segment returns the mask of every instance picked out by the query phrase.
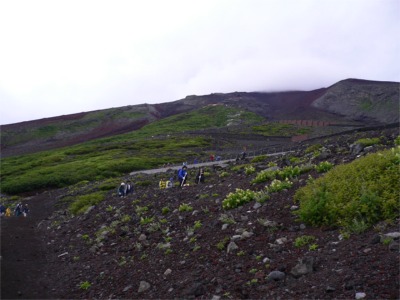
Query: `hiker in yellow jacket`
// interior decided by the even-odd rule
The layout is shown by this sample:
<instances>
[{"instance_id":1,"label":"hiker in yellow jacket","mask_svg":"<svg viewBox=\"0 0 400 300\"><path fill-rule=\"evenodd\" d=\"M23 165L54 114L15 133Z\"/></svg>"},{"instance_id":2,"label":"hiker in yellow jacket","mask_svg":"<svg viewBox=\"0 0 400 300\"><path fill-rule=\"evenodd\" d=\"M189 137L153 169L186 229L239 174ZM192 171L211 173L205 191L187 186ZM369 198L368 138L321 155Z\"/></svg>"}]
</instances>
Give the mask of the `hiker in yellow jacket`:
<instances>
[{"instance_id":1,"label":"hiker in yellow jacket","mask_svg":"<svg viewBox=\"0 0 400 300\"><path fill-rule=\"evenodd\" d=\"M11 210L8 206L5 213L6 218L7 217L10 217L11 215Z\"/></svg>"},{"instance_id":2,"label":"hiker in yellow jacket","mask_svg":"<svg viewBox=\"0 0 400 300\"><path fill-rule=\"evenodd\" d=\"M166 182L166 181L162 178L159 183L160 190L161 189L165 189L167 187Z\"/></svg>"}]
</instances>

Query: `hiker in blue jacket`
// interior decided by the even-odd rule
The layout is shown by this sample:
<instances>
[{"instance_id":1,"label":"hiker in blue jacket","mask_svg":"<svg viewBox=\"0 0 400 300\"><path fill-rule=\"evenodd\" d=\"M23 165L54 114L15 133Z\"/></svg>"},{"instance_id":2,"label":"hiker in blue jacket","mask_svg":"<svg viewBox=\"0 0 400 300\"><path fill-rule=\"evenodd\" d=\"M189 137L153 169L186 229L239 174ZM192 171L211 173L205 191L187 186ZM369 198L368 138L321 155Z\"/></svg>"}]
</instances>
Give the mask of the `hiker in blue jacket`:
<instances>
[{"instance_id":1,"label":"hiker in blue jacket","mask_svg":"<svg viewBox=\"0 0 400 300\"><path fill-rule=\"evenodd\" d=\"M180 183L180 187L181 187L186 183L187 175L187 167L185 164L180 170L179 168L178 175L178 179Z\"/></svg>"}]
</instances>

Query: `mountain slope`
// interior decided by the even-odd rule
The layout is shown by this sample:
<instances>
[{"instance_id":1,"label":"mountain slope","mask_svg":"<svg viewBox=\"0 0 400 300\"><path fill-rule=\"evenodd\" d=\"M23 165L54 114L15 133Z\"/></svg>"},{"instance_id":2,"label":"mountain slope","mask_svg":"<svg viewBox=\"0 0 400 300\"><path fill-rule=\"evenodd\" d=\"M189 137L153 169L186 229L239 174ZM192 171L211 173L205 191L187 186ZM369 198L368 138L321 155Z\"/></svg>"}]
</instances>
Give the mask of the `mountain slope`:
<instances>
[{"instance_id":1,"label":"mountain slope","mask_svg":"<svg viewBox=\"0 0 400 300\"><path fill-rule=\"evenodd\" d=\"M213 104L224 104L253 112L265 118L269 121L294 120L307 120L322 121L334 123L348 123L362 127L374 124L387 124L399 121L399 83L347 79L339 82L330 87L309 91L293 91L268 93L254 92L250 93L238 92L223 94L216 93L202 96L188 96L183 99L171 102L151 105L147 104L135 105L55 117L6 125L1 126L1 147L2 157L6 156L30 153L72 145L99 138L134 131L141 128L145 125L164 118L182 113L186 113Z\"/></svg>"},{"instance_id":2,"label":"mountain slope","mask_svg":"<svg viewBox=\"0 0 400 300\"><path fill-rule=\"evenodd\" d=\"M312 103L312 106L318 108L345 116L351 120L369 121L370 122L392 123L399 122L399 83L394 83L387 82L385 83L354 79L350 79L339 82L331 87L320 97Z\"/></svg>"},{"instance_id":3,"label":"mountain slope","mask_svg":"<svg viewBox=\"0 0 400 300\"><path fill-rule=\"evenodd\" d=\"M399 299L399 218L382 221L367 228L364 222L356 222L346 230L337 226L315 227L298 219L295 212L303 208L294 199L299 189L326 176L312 169L291 178L292 186L280 191L269 190L269 199L262 201L240 198L246 204L232 209L225 209L223 204L231 193L237 194L237 188L259 192L273 186L274 180L252 184L253 180L271 166L282 171L293 168L329 162L337 167L369 158L369 153L391 148L398 139L398 131L392 128L387 130L365 131L322 139L289 154L271 157L263 156L246 163L238 162L215 168L206 168L206 183L195 184L196 168L189 168L188 185L182 188L159 189L158 180L175 175L172 170L158 174L138 174L110 180L81 183L67 189L53 190L31 197L20 198L21 203L28 203L32 210L27 218L15 217L6 218L1 222L2 254L2 276L1 293L4 298L93 299L353 299ZM373 209L378 199L362 190L360 217L382 213ZM356 153L351 145L360 139L369 139L379 137L381 142ZM116 196L116 188L120 182L130 180L134 185L134 192L122 198ZM86 213L73 215L68 207L78 202ZM353 195L355 189L350 183L364 176L360 168L349 180ZM396 186L396 180L387 180L386 190ZM98 193L104 194L104 201L96 201ZM345 195L349 187L337 186ZM316 147L320 142L324 147Z\"/></svg>"}]
</instances>

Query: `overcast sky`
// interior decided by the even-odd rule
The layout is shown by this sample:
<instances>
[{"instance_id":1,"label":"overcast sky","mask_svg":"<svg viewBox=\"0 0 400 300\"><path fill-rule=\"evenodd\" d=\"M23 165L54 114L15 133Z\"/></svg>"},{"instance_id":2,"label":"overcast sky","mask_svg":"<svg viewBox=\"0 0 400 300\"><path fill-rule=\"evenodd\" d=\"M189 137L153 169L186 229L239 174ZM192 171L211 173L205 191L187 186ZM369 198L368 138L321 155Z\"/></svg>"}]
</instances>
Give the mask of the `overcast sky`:
<instances>
[{"instance_id":1,"label":"overcast sky","mask_svg":"<svg viewBox=\"0 0 400 300\"><path fill-rule=\"evenodd\" d=\"M400 81L400 0L174 0L0 0L0 125L80 112L135 104L168 102L181 99L188 95L202 95L216 92L310 90L329 86L342 79L355 78L383 81Z\"/></svg>"}]
</instances>

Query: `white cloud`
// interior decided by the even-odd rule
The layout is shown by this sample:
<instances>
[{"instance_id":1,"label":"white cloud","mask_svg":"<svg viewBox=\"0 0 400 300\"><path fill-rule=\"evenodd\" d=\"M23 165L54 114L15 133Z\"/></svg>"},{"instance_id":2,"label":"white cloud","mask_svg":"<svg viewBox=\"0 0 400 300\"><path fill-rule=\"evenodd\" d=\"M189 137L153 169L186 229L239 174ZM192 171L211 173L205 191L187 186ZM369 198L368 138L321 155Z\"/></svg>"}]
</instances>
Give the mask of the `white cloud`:
<instances>
[{"instance_id":1,"label":"white cloud","mask_svg":"<svg viewBox=\"0 0 400 300\"><path fill-rule=\"evenodd\" d=\"M310 0L251 0L186 1L84 0L55 1L47 0L15 0L0 2L0 39L4 46L0 48L0 96L1 106L0 123L4 124L39 118L132 104L165 102L179 99L191 94L206 94L216 92L249 91L308 90L323 87L349 77L376 80L400 81L400 73L397 64L399 58L400 4L395 0L328 0L324 1Z\"/></svg>"}]
</instances>

